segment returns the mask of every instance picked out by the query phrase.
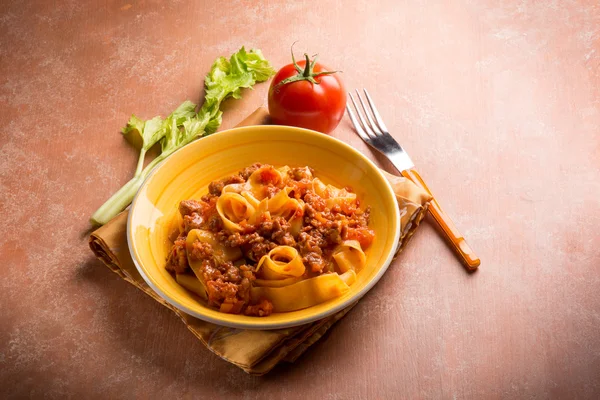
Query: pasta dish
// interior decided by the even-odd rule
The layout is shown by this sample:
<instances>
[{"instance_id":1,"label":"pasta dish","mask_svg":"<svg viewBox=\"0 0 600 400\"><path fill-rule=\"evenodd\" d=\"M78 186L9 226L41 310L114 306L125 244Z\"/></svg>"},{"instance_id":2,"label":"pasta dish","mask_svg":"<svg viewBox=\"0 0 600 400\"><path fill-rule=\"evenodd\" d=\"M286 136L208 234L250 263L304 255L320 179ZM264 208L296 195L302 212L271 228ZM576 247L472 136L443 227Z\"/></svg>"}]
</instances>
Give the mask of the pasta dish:
<instances>
[{"instance_id":1,"label":"pasta dish","mask_svg":"<svg viewBox=\"0 0 600 400\"><path fill-rule=\"evenodd\" d=\"M374 240L374 232L368 227L370 207L362 207L358 198L351 188L339 188L322 182L309 167L291 168L286 166L279 168L268 165L254 164L235 174L208 184L208 193L199 200L185 200L180 202L175 229L170 238L173 242L165 268L173 274L180 285L204 299L208 304L222 312L255 316L267 316L274 312L289 312L313 306L340 296L347 292L366 262L365 251Z\"/></svg>"}]
</instances>

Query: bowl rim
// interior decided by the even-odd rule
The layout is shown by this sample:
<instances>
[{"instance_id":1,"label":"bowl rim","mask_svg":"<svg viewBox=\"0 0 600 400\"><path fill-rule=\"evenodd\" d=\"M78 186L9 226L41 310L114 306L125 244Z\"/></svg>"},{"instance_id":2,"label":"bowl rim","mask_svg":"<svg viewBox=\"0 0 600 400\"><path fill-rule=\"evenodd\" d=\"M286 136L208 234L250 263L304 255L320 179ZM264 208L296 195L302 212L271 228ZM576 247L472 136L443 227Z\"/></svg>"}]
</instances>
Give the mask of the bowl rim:
<instances>
[{"instance_id":1,"label":"bowl rim","mask_svg":"<svg viewBox=\"0 0 600 400\"><path fill-rule=\"evenodd\" d=\"M314 322L332 315L346 308L353 303L359 300L376 285L387 270L393 259L399 245L401 226L398 206L394 207L394 219L398 226L394 233L393 245L388 255L375 276L357 293L343 302L320 313L285 322L260 322L261 318L257 318L256 323L233 322L214 318L197 312L179 303L165 294L146 274L137 256L132 235L132 221L138 198L149 181L169 159L189 146L201 142L197 140L177 150L155 166L141 184L132 201L130 206L126 225L128 249L133 262L137 270L146 283L154 291L165 301L177 309L195 318L221 326L231 328L253 330L270 330L294 327ZM256 129L273 130L283 129L293 132L302 132L309 135L316 135L345 148L356 155L372 167L383 181L388 191L395 200L395 194L391 184L377 165L362 153L350 145L332 136L308 129L282 125L254 125L227 129L214 134L219 135L229 135L240 131Z\"/></svg>"}]
</instances>

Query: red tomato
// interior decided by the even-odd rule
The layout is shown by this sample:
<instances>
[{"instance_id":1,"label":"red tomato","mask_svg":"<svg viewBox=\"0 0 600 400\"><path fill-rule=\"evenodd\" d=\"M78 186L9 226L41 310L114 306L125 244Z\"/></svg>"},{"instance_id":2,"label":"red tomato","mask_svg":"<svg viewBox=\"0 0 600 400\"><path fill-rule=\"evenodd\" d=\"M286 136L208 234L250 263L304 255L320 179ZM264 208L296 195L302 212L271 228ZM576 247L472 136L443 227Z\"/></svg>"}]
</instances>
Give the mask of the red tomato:
<instances>
[{"instance_id":1,"label":"red tomato","mask_svg":"<svg viewBox=\"0 0 600 400\"><path fill-rule=\"evenodd\" d=\"M280 69L273 79L269 91L268 102L269 112L274 123L281 125L290 125L314 130L324 133L329 133L335 129L344 115L346 103L346 92L338 73L321 74L330 70L319 63L312 64L305 53L305 60L287 65ZM305 68L309 62L309 69Z\"/></svg>"}]
</instances>

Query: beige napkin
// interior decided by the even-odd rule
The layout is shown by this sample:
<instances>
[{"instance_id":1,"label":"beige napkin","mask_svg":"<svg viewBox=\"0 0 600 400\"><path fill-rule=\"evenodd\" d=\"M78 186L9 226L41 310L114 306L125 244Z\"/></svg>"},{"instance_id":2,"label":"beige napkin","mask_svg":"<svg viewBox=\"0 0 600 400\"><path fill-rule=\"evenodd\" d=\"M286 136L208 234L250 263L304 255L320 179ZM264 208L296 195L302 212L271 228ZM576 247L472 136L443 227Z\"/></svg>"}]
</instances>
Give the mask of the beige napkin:
<instances>
[{"instance_id":1,"label":"beige napkin","mask_svg":"<svg viewBox=\"0 0 600 400\"><path fill-rule=\"evenodd\" d=\"M89 242L90 247L96 256L114 272L164 306L170 309L181 318L191 332L211 351L223 359L236 365L248 373L259 375L267 373L280 361L293 362L310 346L321 338L327 330L347 313L356 303L331 316L315 322L297 327L284 329L263 331L234 329L220 326L189 316L167 303L150 288L139 274L129 254L126 233L128 211L126 210L109 222L92 233ZM400 209L401 219L401 236L397 254L404 248L424 216L431 197L407 179L385 173L394 188ZM267 110L261 107L237 126L269 124L269 118Z\"/></svg>"}]
</instances>

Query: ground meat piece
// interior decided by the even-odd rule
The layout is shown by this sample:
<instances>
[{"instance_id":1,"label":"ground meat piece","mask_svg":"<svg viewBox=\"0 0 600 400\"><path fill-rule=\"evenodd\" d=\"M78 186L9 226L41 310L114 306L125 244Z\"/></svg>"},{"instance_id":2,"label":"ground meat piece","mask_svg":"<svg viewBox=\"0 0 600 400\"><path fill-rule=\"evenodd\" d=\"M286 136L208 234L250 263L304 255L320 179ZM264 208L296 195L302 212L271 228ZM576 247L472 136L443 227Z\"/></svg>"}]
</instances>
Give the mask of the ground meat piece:
<instances>
[{"instance_id":1,"label":"ground meat piece","mask_svg":"<svg viewBox=\"0 0 600 400\"><path fill-rule=\"evenodd\" d=\"M289 197L297 199L301 199L306 195L308 188L308 186L300 182L291 181L289 186L293 189L289 192Z\"/></svg>"},{"instance_id":2,"label":"ground meat piece","mask_svg":"<svg viewBox=\"0 0 600 400\"><path fill-rule=\"evenodd\" d=\"M179 211L182 216L190 215L194 213L201 213L204 207L204 205L200 202L196 200L185 200L180 202L179 207Z\"/></svg>"},{"instance_id":3,"label":"ground meat piece","mask_svg":"<svg viewBox=\"0 0 600 400\"><path fill-rule=\"evenodd\" d=\"M285 234L279 237L275 238L275 239L279 244L287 246L292 246L292 247L296 245L296 242L293 236L288 232L285 233Z\"/></svg>"},{"instance_id":4,"label":"ground meat piece","mask_svg":"<svg viewBox=\"0 0 600 400\"><path fill-rule=\"evenodd\" d=\"M303 255L310 253L322 254L322 249L326 244L322 234L317 230L312 230L308 232L300 232L298 239L298 245L300 253Z\"/></svg>"},{"instance_id":5,"label":"ground meat piece","mask_svg":"<svg viewBox=\"0 0 600 400\"><path fill-rule=\"evenodd\" d=\"M230 262L227 262L220 265L220 270L222 271L223 277L227 282L238 283L243 279L240 273L240 269L234 265Z\"/></svg>"},{"instance_id":6,"label":"ground meat piece","mask_svg":"<svg viewBox=\"0 0 600 400\"><path fill-rule=\"evenodd\" d=\"M213 232L217 232L221 230L223 227L223 225L221 217L217 214L212 214L208 219L207 225L209 230Z\"/></svg>"},{"instance_id":7,"label":"ground meat piece","mask_svg":"<svg viewBox=\"0 0 600 400\"><path fill-rule=\"evenodd\" d=\"M213 263L205 261L202 264L203 274L206 284L209 304L219 308L221 312L234 313L240 313L245 305L249 304L250 296L251 283L255 278L254 271L252 267L245 265L238 267L234 266L231 262L227 262L220 264L215 267Z\"/></svg>"},{"instance_id":8,"label":"ground meat piece","mask_svg":"<svg viewBox=\"0 0 600 400\"><path fill-rule=\"evenodd\" d=\"M221 193L224 186L224 183L220 181L214 181L209 184L208 188L211 195L219 196Z\"/></svg>"},{"instance_id":9,"label":"ground meat piece","mask_svg":"<svg viewBox=\"0 0 600 400\"><path fill-rule=\"evenodd\" d=\"M219 196L216 196L212 194L209 193L201 197L201 200L209 205L214 198L214 200L215 204L218 199Z\"/></svg>"},{"instance_id":10,"label":"ground meat piece","mask_svg":"<svg viewBox=\"0 0 600 400\"><path fill-rule=\"evenodd\" d=\"M218 279L222 276L221 272L218 269L214 260L212 259L207 259L202 261L201 266L202 275L205 282L206 282Z\"/></svg>"},{"instance_id":11,"label":"ground meat piece","mask_svg":"<svg viewBox=\"0 0 600 400\"><path fill-rule=\"evenodd\" d=\"M216 235L217 240L221 242L228 247L240 247L246 244L253 237L252 235L254 232L254 226L250 225L242 226L243 230L240 232L231 232L225 229L217 232Z\"/></svg>"},{"instance_id":12,"label":"ground meat piece","mask_svg":"<svg viewBox=\"0 0 600 400\"><path fill-rule=\"evenodd\" d=\"M290 224L285 218L281 217L275 217L272 219L266 220L259 223L256 230L257 233L262 236L279 242L278 238L282 237L287 233L289 233L290 228Z\"/></svg>"},{"instance_id":13,"label":"ground meat piece","mask_svg":"<svg viewBox=\"0 0 600 400\"><path fill-rule=\"evenodd\" d=\"M172 247L167 261L166 268L169 271L178 274L185 273L189 267L187 258L186 247L186 240L185 236L176 239Z\"/></svg>"},{"instance_id":14,"label":"ground meat piece","mask_svg":"<svg viewBox=\"0 0 600 400\"><path fill-rule=\"evenodd\" d=\"M171 230L168 237L171 242L175 242L180 235L180 231L179 227L175 227L177 228Z\"/></svg>"},{"instance_id":15,"label":"ground meat piece","mask_svg":"<svg viewBox=\"0 0 600 400\"><path fill-rule=\"evenodd\" d=\"M254 267L250 265L244 264L239 267L241 276L244 278L247 278L252 283L255 279L255 269Z\"/></svg>"},{"instance_id":16,"label":"ground meat piece","mask_svg":"<svg viewBox=\"0 0 600 400\"><path fill-rule=\"evenodd\" d=\"M296 243L290 232L291 227L288 221L281 217L276 217L272 223L271 239L279 244L284 245L292 246Z\"/></svg>"},{"instance_id":17,"label":"ground meat piece","mask_svg":"<svg viewBox=\"0 0 600 400\"><path fill-rule=\"evenodd\" d=\"M245 239L245 244L252 244L266 240L257 232L255 232L245 236L244 241Z\"/></svg>"},{"instance_id":18,"label":"ground meat piece","mask_svg":"<svg viewBox=\"0 0 600 400\"><path fill-rule=\"evenodd\" d=\"M234 298L238 290L238 286L233 283L224 281L220 279L213 281L206 282L208 286L212 286L213 291L212 296L209 292L209 300L223 300L227 298Z\"/></svg>"},{"instance_id":19,"label":"ground meat piece","mask_svg":"<svg viewBox=\"0 0 600 400\"><path fill-rule=\"evenodd\" d=\"M277 244L269 241L265 241L261 243L256 243L252 244L251 249L249 253L249 258L253 259L253 260L257 261L261 258L269 253L269 251L277 247Z\"/></svg>"},{"instance_id":20,"label":"ground meat piece","mask_svg":"<svg viewBox=\"0 0 600 400\"><path fill-rule=\"evenodd\" d=\"M256 232L260 235L264 237L268 236L270 237L273 231L273 221L271 220L265 220L259 224L256 230Z\"/></svg>"},{"instance_id":21,"label":"ground meat piece","mask_svg":"<svg viewBox=\"0 0 600 400\"><path fill-rule=\"evenodd\" d=\"M312 219L311 222L315 228L322 236L328 245L336 245L342 242L342 231L345 225L340 219L336 220L334 215L328 212L320 213L320 218L322 222L317 221L315 224Z\"/></svg>"},{"instance_id":22,"label":"ground meat piece","mask_svg":"<svg viewBox=\"0 0 600 400\"><path fill-rule=\"evenodd\" d=\"M212 247L209 243L197 241L192 244L192 249L190 249L190 258L196 260L210 260L213 258L214 252Z\"/></svg>"},{"instance_id":23,"label":"ground meat piece","mask_svg":"<svg viewBox=\"0 0 600 400\"><path fill-rule=\"evenodd\" d=\"M327 264L327 261L323 259L323 250L327 244L327 243L322 234L319 230L314 229L307 232L300 232L298 239L298 243L299 251L303 258L302 259L305 264L310 267L313 272L321 272Z\"/></svg>"},{"instance_id":24,"label":"ground meat piece","mask_svg":"<svg viewBox=\"0 0 600 400\"><path fill-rule=\"evenodd\" d=\"M273 305L269 300L263 299L259 304L253 305L248 306L245 311L245 315L253 316L257 316L261 317L270 315L273 311Z\"/></svg>"},{"instance_id":25,"label":"ground meat piece","mask_svg":"<svg viewBox=\"0 0 600 400\"><path fill-rule=\"evenodd\" d=\"M242 279L239 285L238 294L238 298L239 298L246 303L247 303L251 300L250 299L251 280L247 278L242 278Z\"/></svg>"},{"instance_id":26,"label":"ground meat piece","mask_svg":"<svg viewBox=\"0 0 600 400\"><path fill-rule=\"evenodd\" d=\"M226 231L220 231L218 237L219 240L223 242L226 246L234 248L239 247L246 243L247 239L247 235L242 235L237 232L230 234Z\"/></svg>"},{"instance_id":27,"label":"ground meat piece","mask_svg":"<svg viewBox=\"0 0 600 400\"><path fill-rule=\"evenodd\" d=\"M245 180L243 181L247 181L251 174L257 170L263 165L259 163L255 163L239 172L239 175Z\"/></svg>"},{"instance_id":28,"label":"ground meat piece","mask_svg":"<svg viewBox=\"0 0 600 400\"><path fill-rule=\"evenodd\" d=\"M304 197L304 201L306 204L307 211L310 207L311 210L316 211L322 211L325 209L326 205L326 201L322 198L312 191L307 191Z\"/></svg>"},{"instance_id":29,"label":"ground meat piece","mask_svg":"<svg viewBox=\"0 0 600 400\"><path fill-rule=\"evenodd\" d=\"M249 235L247 239L247 244L243 246L243 250L246 256L252 260L259 261L261 257L267 254L271 250L277 246L277 244L267 240L257 232Z\"/></svg>"},{"instance_id":30,"label":"ground meat piece","mask_svg":"<svg viewBox=\"0 0 600 400\"><path fill-rule=\"evenodd\" d=\"M223 181L223 184L226 186L230 184L235 184L242 183L246 182L247 178L243 178L239 173L237 174L226 177Z\"/></svg>"},{"instance_id":31,"label":"ground meat piece","mask_svg":"<svg viewBox=\"0 0 600 400\"><path fill-rule=\"evenodd\" d=\"M368 226L370 218L371 207L369 205L362 214L363 215L360 215L362 219L362 223L364 226Z\"/></svg>"},{"instance_id":32,"label":"ground meat piece","mask_svg":"<svg viewBox=\"0 0 600 400\"><path fill-rule=\"evenodd\" d=\"M333 213L341 213L342 211L342 210L339 204L334 204L331 208L330 212L331 211Z\"/></svg>"},{"instance_id":33,"label":"ground meat piece","mask_svg":"<svg viewBox=\"0 0 600 400\"><path fill-rule=\"evenodd\" d=\"M243 178L238 174L232 175L225 178L223 180L219 180L211 182L208 187L210 195L216 196L220 196L224 187L230 184L244 183L247 180Z\"/></svg>"},{"instance_id":34,"label":"ground meat piece","mask_svg":"<svg viewBox=\"0 0 600 400\"><path fill-rule=\"evenodd\" d=\"M186 215L183 217L184 231L185 234L189 233L190 230L195 229L200 229L203 227L203 223L204 221L201 215L197 213L194 213L190 215Z\"/></svg>"},{"instance_id":35,"label":"ground meat piece","mask_svg":"<svg viewBox=\"0 0 600 400\"><path fill-rule=\"evenodd\" d=\"M263 187L264 195L269 198L271 198L275 196L281 189L277 187L272 184L269 184Z\"/></svg>"},{"instance_id":36,"label":"ground meat piece","mask_svg":"<svg viewBox=\"0 0 600 400\"><path fill-rule=\"evenodd\" d=\"M225 282L221 279L217 279L215 280L210 280L206 281L206 288L208 296L208 300L210 305L218 307L227 299L231 299L229 303L233 303L231 300L235 299L238 287L235 283Z\"/></svg>"},{"instance_id":37,"label":"ground meat piece","mask_svg":"<svg viewBox=\"0 0 600 400\"><path fill-rule=\"evenodd\" d=\"M326 241L330 244L339 244L343 241L342 236L342 225L340 221L335 221L334 223L330 224L331 226L326 229L324 235Z\"/></svg>"},{"instance_id":38,"label":"ground meat piece","mask_svg":"<svg viewBox=\"0 0 600 400\"><path fill-rule=\"evenodd\" d=\"M312 272L316 272L321 273L328 263L324 260L322 256L314 252L311 252L302 258L303 263L309 266Z\"/></svg>"},{"instance_id":39,"label":"ground meat piece","mask_svg":"<svg viewBox=\"0 0 600 400\"><path fill-rule=\"evenodd\" d=\"M364 211L358 210L350 215L352 216L348 220L348 224L350 228L363 227L367 227L369 222L370 216L370 206Z\"/></svg>"},{"instance_id":40,"label":"ground meat piece","mask_svg":"<svg viewBox=\"0 0 600 400\"><path fill-rule=\"evenodd\" d=\"M305 180L309 180L313 178L312 170L310 168L306 167L299 167L297 168L292 168L289 172L289 174L292 178L293 179L297 181Z\"/></svg>"},{"instance_id":41,"label":"ground meat piece","mask_svg":"<svg viewBox=\"0 0 600 400\"><path fill-rule=\"evenodd\" d=\"M240 288L238 292L238 297L247 303L250 301L250 292L252 284L256 278L254 268L248 265L241 265L239 268L240 274L242 277L240 285Z\"/></svg>"},{"instance_id":42,"label":"ground meat piece","mask_svg":"<svg viewBox=\"0 0 600 400\"><path fill-rule=\"evenodd\" d=\"M345 239L342 233L348 223L346 215L332 212L332 210L324 209L319 211L312 205L320 202L321 198L308 196L312 203L305 206L305 216L304 221L305 225L304 230L306 232L310 232L314 230L318 231L324 239L326 246L336 245L340 243ZM337 212L342 210L338 207Z\"/></svg>"}]
</instances>

